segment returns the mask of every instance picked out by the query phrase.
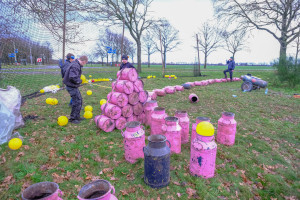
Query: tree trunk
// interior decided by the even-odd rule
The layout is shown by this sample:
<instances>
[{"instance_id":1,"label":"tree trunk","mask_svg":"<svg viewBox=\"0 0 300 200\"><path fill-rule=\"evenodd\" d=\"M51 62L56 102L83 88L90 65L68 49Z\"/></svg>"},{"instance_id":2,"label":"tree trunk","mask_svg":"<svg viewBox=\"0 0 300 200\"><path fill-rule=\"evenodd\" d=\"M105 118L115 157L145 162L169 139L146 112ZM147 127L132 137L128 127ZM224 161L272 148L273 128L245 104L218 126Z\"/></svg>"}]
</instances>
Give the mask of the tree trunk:
<instances>
[{"instance_id":1,"label":"tree trunk","mask_svg":"<svg viewBox=\"0 0 300 200\"><path fill-rule=\"evenodd\" d=\"M150 47L148 47L148 68L150 68L150 52L149 54L150 51Z\"/></svg>"},{"instance_id":2,"label":"tree trunk","mask_svg":"<svg viewBox=\"0 0 300 200\"><path fill-rule=\"evenodd\" d=\"M280 44L280 59L286 60L286 57L287 45L285 41L281 41Z\"/></svg>"},{"instance_id":3,"label":"tree trunk","mask_svg":"<svg viewBox=\"0 0 300 200\"><path fill-rule=\"evenodd\" d=\"M164 67L166 70L166 49L164 52Z\"/></svg>"},{"instance_id":4,"label":"tree trunk","mask_svg":"<svg viewBox=\"0 0 300 200\"><path fill-rule=\"evenodd\" d=\"M204 63L204 69L206 69L207 63L207 54L205 54Z\"/></svg>"},{"instance_id":5,"label":"tree trunk","mask_svg":"<svg viewBox=\"0 0 300 200\"><path fill-rule=\"evenodd\" d=\"M137 69L138 73L141 73L142 72L141 67L141 43L139 39L139 37L137 42L136 40L137 44L137 57L138 65Z\"/></svg>"}]
</instances>

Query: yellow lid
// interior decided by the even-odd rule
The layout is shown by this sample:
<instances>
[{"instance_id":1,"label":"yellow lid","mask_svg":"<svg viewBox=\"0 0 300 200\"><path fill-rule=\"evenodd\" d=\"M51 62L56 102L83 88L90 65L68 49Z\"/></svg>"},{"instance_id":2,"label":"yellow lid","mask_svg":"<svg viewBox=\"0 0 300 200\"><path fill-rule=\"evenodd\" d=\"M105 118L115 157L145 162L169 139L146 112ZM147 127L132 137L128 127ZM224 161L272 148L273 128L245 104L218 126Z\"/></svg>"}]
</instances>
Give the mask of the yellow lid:
<instances>
[{"instance_id":1,"label":"yellow lid","mask_svg":"<svg viewBox=\"0 0 300 200\"><path fill-rule=\"evenodd\" d=\"M197 134L204 136L213 136L214 134L214 129L213 125L210 122L204 121L202 122L201 122L197 125L196 130Z\"/></svg>"}]
</instances>

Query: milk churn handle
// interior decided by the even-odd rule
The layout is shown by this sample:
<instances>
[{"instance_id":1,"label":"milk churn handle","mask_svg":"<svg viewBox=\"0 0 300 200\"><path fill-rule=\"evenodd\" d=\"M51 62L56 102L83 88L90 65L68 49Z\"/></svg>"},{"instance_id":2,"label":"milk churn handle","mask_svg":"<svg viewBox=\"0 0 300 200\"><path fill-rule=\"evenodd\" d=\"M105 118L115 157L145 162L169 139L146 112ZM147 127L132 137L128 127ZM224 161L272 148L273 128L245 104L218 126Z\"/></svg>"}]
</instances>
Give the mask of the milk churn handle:
<instances>
[{"instance_id":1,"label":"milk churn handle","mask_svg":"<svg viewBox=\"0 0 300 200\"><path fill-rule=\"evenodd\" d=\"M171 142L170 144L169 140L165 140L169 143L169 148L171 148Z\"/></svg>"},{"instance_id":2,"label":"milk churn handle","mask_svg":"<svg viewBox=\"0 0 300 200\"><path fill-rule=\"evenodd\" d=\"M113 191L112 195L113 194L115 194L115 190L114 186L111 185L111 187Z\"/></svg>"}]
</instances>

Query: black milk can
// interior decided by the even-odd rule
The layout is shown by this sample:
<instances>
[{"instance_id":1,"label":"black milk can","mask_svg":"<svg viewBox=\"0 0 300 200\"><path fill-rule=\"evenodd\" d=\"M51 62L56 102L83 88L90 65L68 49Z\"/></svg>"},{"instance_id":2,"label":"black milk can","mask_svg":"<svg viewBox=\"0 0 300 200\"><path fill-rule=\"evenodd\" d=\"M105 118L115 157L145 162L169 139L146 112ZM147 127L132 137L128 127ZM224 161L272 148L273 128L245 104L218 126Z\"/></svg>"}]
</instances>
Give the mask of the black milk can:
<instances>
[{"instance_id":1,"label":"black milk can","mask_svg":"<svg viewBox=\"0 0 300 200\"><path fill-rule=\"evenodd\" d=\"M158 135L160 134L156 135L152 135L148 137L148 145L143 149L144 153L144 180L146 184L153 188L159 188L164 187L168 185L170 180L170 143L166 138L164 135ZM167 140L169 144L169 148L166 144Z\"/></svg>"}]
</instances>

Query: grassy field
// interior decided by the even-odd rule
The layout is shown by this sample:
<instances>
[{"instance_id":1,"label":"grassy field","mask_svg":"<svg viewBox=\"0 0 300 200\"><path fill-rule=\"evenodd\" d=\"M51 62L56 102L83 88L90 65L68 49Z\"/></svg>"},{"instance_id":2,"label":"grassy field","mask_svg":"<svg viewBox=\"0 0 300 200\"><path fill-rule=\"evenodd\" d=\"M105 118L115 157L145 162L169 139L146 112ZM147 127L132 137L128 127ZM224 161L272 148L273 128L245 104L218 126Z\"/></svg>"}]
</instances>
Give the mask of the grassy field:
<instances>
[{"instance_id":1,"label":"grassy field","mask_svg":"<svg viewBox=\"0 0 300 200\"><path fill-rule=\"evenodd\" d=\"M64 115L69 116L71 110L68 105L70 98L66 90L62 90L54 94L48 93L39 97L27 100L21 108L23 117L36 115L36 119L26 121L26 126L17 131L24 137L23 146L18 150L14 151L7 148L7 143L0 146L0 199L19 199L23 190L32 184L44 181L52 181L58 183L64 194L63 199L75 199L81 187L95 179L106 179L116 188L116 195L118 199L300 199L300 181L299 170L300 156L299 152L300 114L300 101L292 96L299 88L289 89L282 87L276 88L269 84L269 92L266 96L263 89L247 93L241 92L241 82L217 83L207 86L200 86L187 90L163 97L158 97L158 105L166 108L168 116L173 116L176 110L186 110L191 118L190 130L197 116L209 117L217 132L217 122L223 111L234 112L237 123L236 145L229 147L218 144L215 177L207 180L191 176L189 172L190 144L182 144L182 154L171 155L171 180L169 186L158 190L149 187L143 182L144 164L142 158L136 164L130 164L124 160L123 139L118 129L110 133L106 133L96 127L93 119L85 120L78 125L70 124L64 127L58 126L56 121L59 116ZM101 114L99 100L105 97L111 90L111 82L103 82L91 85L87 84L80 87L84 106L89 105L93 106L93 116ZM223 77L222 71L214 71L206 70L203 77L180 77L176 79L157 78L153 79L144 79L146 91L170 85L176 85L191 81ZM43 81L32 74L25 78L30 81L26 87L33 87L41 89ZM252 74L269 82L274 75L274 71L258 71ZM12 85L24 85L24 76L15 76L10 79ZM187 97L191 93L195 93L200 97L200 102L196 104L190 104ZM58 106L46 105L45 100L49 97L56 97L59 101ZM146 66L140 75L144 77L150 75L162 75L157 71L147 71ZM59 75L48 75L42 75L53 84L56 80L60 80ZM236 70L233 76L238 77L247 72ZM87 90L93 90L91 97L86 94ZM89 75L93 71L85 70L84 75ZM107 78L110 74L106 72L100 75ZM149 136L150 130L147 126L145 135ZM114 77L116 72L111 72Z\"/></svg>"}]
</instances>

